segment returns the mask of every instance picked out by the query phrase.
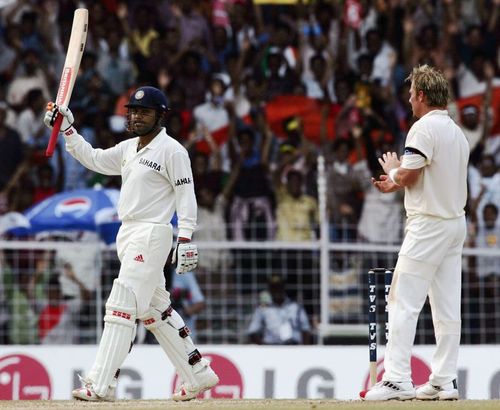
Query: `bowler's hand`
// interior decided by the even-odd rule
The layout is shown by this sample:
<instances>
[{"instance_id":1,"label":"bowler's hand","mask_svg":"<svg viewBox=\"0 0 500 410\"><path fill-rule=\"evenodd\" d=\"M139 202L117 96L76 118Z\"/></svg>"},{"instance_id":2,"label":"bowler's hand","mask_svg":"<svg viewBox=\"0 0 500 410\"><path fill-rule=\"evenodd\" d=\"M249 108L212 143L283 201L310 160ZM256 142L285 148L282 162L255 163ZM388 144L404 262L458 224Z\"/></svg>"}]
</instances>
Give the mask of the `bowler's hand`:
<instances>
[{"instance_id":1,"label":"bowler's hand","mask_svg":"<svg viewBox=\"0 0 500 410\"><path fill-rule=\"evenodd\" d=\"M48 128L52 129L53 126L58 115L62 115L63 117L61 128L61 132L67 131L72 125L74 121L73 115L70 109L66 106L62 105L63 106L58 106L52 102L48 102L46 108L46 112L44 118L44 123Z\"/></svg>"},{"instance_id":2,"label":"bowler's hand","mask_svg":"<svg viewBox=\"0 0 500 410\"><path fill-rule=\"evenodd\" d=\"M374 179L376 178L371 178L371 183L375 186L377 190L383 193L388 193L397 191L402 188L401 186L396 184L386 175L381 175L379 180Z\"/></svg>"},{"instance_id":3,"label":"bowler's hand","mask_svg":"<svg viewBox=\"0 0 500 410\"><path fill-rule=\"evenodd\" d=\"M382 155L382 158L379 158L378 161L384 170L385 173L388 174L390 170L396 168L400 167L401 163L401 162L398 158L397 154L394 152L387 152Z\"/></svg>"}]
</instances>

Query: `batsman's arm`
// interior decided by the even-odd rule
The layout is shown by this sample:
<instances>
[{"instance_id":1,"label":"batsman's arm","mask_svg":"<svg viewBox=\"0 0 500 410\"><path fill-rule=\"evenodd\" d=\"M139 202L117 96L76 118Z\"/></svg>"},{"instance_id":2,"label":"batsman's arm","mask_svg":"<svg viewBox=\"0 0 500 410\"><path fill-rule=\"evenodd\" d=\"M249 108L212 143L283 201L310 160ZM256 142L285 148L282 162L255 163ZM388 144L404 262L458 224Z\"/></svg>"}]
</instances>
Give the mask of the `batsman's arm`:
<instances>
[{"instance_id":1,"label":"batsman's arm","mask_svg":"<svg viewBox=\"0 0 500 410\"><path fill-rule=\"evenodd\" d=\"M68 107L63 106L57 107L48 103L44 121L45 125L50 129L54 125L58 118L61 118L63 134L66 142L66 150L77 160L88 169L106 175L121 175L122 150L122 145L120 144L106 150L93 148L77 131L72 125L74 120L73 115Z\"/></svg>"},{"instance_id":2,"label":"batsman's arm","mask_svg":"<svg viewBox=\"0 0 500 410\"><path fill-rule=\"evenodd\" d=\"M173 153L167 163L169 168L168 171L175 194L176 208L178 219L178 229L179 227L178 237L186 238L190 240L196 225L197 217L197 206L190 160L186 150L184 148Z\"/></svg>"},{"instance_id":3,"label":"batsman's arm","mask_svg":"<svg viewBox=\"0 0 500 410\"><path fill-rule=\"evenodd\" d=\"M93 148L72 126L69 130L63 133L66 143L66 150L85 167L93 171L106 175L120 175L121 173L122 150L120 144L106 150Z\"/></svg>"}]
</instances>

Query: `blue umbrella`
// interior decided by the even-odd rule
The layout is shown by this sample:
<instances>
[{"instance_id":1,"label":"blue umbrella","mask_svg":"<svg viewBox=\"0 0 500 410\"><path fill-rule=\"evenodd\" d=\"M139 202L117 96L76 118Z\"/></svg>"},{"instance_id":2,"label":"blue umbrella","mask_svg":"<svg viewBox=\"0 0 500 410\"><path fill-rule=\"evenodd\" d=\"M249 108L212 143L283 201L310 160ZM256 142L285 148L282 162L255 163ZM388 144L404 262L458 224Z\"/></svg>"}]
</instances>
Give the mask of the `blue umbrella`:
<instances>
[{"instance_id":1,"label":"blue umbrella","mask_svg":"<svg viewBox=\"0 0 500 410\"><path fill-rule=\"evenodd\" d=\"M9 231L13 234L18 235L33 234L45 231L85 230L97 232L106 243L114 243L120 224L117 214L117 204L120 192L116 189L82 189L60 193L52 196L35 205L24 212L25 217L29 223L29 228L16 228Z\"/></svg>"}]
</instances>

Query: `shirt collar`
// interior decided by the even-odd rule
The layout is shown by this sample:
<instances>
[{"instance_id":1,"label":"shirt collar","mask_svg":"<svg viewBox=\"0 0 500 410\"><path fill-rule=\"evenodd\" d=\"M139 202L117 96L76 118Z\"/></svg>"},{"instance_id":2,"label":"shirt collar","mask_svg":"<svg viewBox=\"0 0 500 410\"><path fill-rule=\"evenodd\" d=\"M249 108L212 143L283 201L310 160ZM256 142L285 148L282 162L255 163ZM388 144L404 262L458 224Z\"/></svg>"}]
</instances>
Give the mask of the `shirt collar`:
<instances>
[{"instance_id":1,"label":"shirt collar","mask_svg":"<svg viewBox=\"0 0 500 410\"><path fill-rule=\"evenodd\" d=\"M149 144L144 147L145 149L149 149L153 150L159 147L162 143L167 134L166 133L165 128L162 127L159 133L153 138Z\"/></svg>"},{"instance_id":2,"label":"shirt collar","mask_svg":"<svg viewBox=\"0 0 500 410\"><path fill-rule=\"evenodd\" d=\"M430 111L420 118L423 118L427 116L436 115L448 115L448 111L446 109L444 110L437 109Z\"/></svg>"}]
</instances>

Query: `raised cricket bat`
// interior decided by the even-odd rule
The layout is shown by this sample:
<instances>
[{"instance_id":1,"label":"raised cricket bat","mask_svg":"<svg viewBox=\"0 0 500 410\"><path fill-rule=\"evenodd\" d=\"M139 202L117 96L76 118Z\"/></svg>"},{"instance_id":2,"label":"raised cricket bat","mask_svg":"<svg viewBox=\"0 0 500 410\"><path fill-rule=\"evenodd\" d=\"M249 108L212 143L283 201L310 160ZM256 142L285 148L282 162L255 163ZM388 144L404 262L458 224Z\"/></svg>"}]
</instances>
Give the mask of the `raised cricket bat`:
<instances>
[{"instance_id":1,"label":"raised cricket bat","mask_svg":"<svg viewBox=\"0 0 500 410\"><path fill-rule=\"evenodd\" d=\"M63 70L55 103L59 106L62 105L68 105L70 100L74 85L78 72L86 41L88 26L88 10L83 8L77 8L74 13L71 34ZM46 151L46 156L51 157L54 151L62 121L62 115L59 115L54 124Z\"/></svg>"}]
</instances>

